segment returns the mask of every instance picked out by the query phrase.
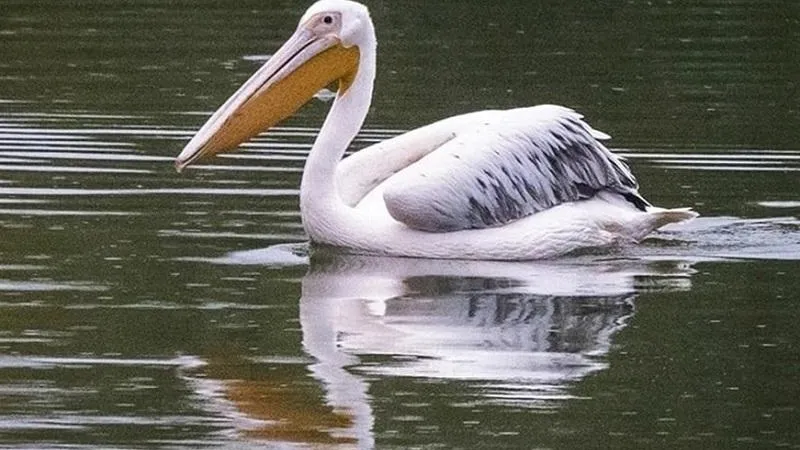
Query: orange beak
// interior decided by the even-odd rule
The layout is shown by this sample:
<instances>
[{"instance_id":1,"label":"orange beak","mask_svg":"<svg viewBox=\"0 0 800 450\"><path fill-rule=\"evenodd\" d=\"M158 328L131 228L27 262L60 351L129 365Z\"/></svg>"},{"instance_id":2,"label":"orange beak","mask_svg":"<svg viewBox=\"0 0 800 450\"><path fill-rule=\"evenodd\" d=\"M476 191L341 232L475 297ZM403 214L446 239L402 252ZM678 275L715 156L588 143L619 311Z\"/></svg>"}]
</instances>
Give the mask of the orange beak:
<instances>
[{"instance_id":1,"label":"orange beak","mask_svg":"<svg viewBox=\"0 0 800 450\"><path fill-rule=\"evenodd\" d=\"M233 150L238 146L290 116L313 97L321 89L338 81L340 94L348 89L358 70L359 52L357 47L344 47L338 37L330 35L320 36L301 26L288 41L242 86L217 110L190 141L176 159L175 167L179 171L194 162L221 152Z\"/></svg>"}]
</instances>

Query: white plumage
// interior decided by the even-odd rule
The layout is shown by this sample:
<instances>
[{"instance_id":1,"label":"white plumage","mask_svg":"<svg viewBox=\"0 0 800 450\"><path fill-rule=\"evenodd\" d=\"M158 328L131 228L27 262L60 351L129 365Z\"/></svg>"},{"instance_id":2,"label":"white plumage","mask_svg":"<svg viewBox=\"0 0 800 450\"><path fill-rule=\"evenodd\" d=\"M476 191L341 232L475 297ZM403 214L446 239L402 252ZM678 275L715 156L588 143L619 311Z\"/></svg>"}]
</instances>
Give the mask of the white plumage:
<instances>
[{"instance_id":1,"label":"white plumage","mask_svg":"<svg viewBox=\"0 0 800 450\"><path fill-rule=\"evenodd\" d=\"M484 123L463 131L416 163L409 166L387 181L384 197L388 209L394 218L416 229L438 232L499 226L563 203L590 198L600 190L617 191L621 194L635 195L636 183L627 166L595 139L590 128L581 119L580 115L561 107L545 105L536 107L503 111L496 122Z\"/></svg>"},{"instance_id":2,"label":"white plumage","mask_svg":"<svg viewBox=\"0 0 800 450\"><path fill-rule=\"evenodd\" d=\"M346 0L321 0L305 13L295 34L209 121L177 159L179 169L203 156L232 148L282 119L298 100L292 96L338 80L340 87L332 108L308 157L301 185L301 211L305 229L312 241L367 253L436 258L519 260L552 257L588 247L598 247L626 241L639 241L659 226L697 216L688 209L667 210L653 207L637 193L638 185L627 165L598 141L609 137L591 128L580 115L564 107L548 105L504 111L483 111L449 118L359 151L341 161L347 148L364 122L371 100L375 72L376 40L371 20L365 6ZM330 80L319 73L330 67ZM279 105L283 101L291 104L286 111Z\"/></svg>"}]
</instances>

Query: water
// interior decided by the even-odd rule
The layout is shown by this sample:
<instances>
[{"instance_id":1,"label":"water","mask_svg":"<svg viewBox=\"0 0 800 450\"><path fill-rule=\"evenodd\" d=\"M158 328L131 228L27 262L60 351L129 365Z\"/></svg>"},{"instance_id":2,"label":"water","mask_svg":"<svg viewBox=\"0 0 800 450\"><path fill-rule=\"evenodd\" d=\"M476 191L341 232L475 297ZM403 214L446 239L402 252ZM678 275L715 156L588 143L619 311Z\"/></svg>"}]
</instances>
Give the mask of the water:
<instances>
[{"instance_id":1,"label":"water","mask_svg":"<svg viewBox=\"0 0 800 450\"><path fill-rule=\"evenodd\" d=\"M637 246L534 263L471 263L360 257L322 250L309 259L297 206L300 170L328 105L316 100L278 129L231 154L177 176L171 161L207 116L290 34L305 5L283 2L36 2L5 0L0 11L0 448L288 448L304 445L329 448L800 448L799 378L800 130L797 83L800 11L786 2L573 2L424 4L402 1L370 3L381 44L376 97L358 148L445 116L482 108L558 102L579 109L595 127L613 135L612 148L628 158L648 199L662 206L692 206L704 216L689 224L670 227Z\"/></svg>"}]
</instances>

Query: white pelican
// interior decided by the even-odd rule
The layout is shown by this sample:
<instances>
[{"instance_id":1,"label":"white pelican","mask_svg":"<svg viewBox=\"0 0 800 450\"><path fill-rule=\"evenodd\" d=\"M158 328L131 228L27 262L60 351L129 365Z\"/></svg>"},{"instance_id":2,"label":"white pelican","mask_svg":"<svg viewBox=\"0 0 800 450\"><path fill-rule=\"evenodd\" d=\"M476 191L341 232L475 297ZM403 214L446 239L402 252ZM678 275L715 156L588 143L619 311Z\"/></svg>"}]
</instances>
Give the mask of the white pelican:
<instances>
[{"instance_id":1,"label":"white pelican","mask_svg":"<svg viewBox=\"0 0 800 450\"><path fill-rule=\"evenodd\" d=\"M230 150L291 115L323 88L337 82L338 90L332 107L308 156L301 182L300 207L303 225L312 242L345 248L360 253L433 258L504 260L526 260L553 257L579 249L639 240L663 225L696 217L690 209L663 209L652 206L637 193L637 182L627 166L597 140L609 137L589 127L576 112L563 107L547 105L501 111L482 111L448 118L362 150L342 160L345 151L362 126L370 105L376 68L376 37L367 7L349 0L320 0L307 10L294 34L241 88L216 111L176 158L178 171L203 157Z\"/></svg>"}]
</instances>

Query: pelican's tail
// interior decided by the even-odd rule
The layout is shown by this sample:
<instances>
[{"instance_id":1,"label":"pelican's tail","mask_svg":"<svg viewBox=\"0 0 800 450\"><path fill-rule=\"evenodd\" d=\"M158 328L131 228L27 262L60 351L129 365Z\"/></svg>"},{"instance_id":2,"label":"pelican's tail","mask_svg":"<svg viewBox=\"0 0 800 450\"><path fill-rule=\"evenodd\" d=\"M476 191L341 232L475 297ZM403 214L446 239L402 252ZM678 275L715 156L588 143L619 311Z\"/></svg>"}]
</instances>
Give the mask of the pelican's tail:
<instances>
[{"instance_id":1,"label":"pelican's tail","mask_svg":"<svg viewBox=\"0 0 800 450\"><path fill-rule=\"evenodd\" d=\"M645 238L654 231L668 224L686 221L696 217L700 215L689 208L683 208L667 209L651 206L644 212L640 211L636 212L625 221L623 223L618 233L634 242L639 242Z\"/></svg>"},{"instance_id":2,"label":"pelican's tail","mask_svg":"<svg viewBox=\"0 0 800 450\"><path fill-rule=\"evenodd\" d=\"M662 227L668 224L686 221L698 217L699 214L689 208L681 208L667 209L656 207L649 207L647 210L652 226L654 230Z\"/></svg>"}]
</instances>

